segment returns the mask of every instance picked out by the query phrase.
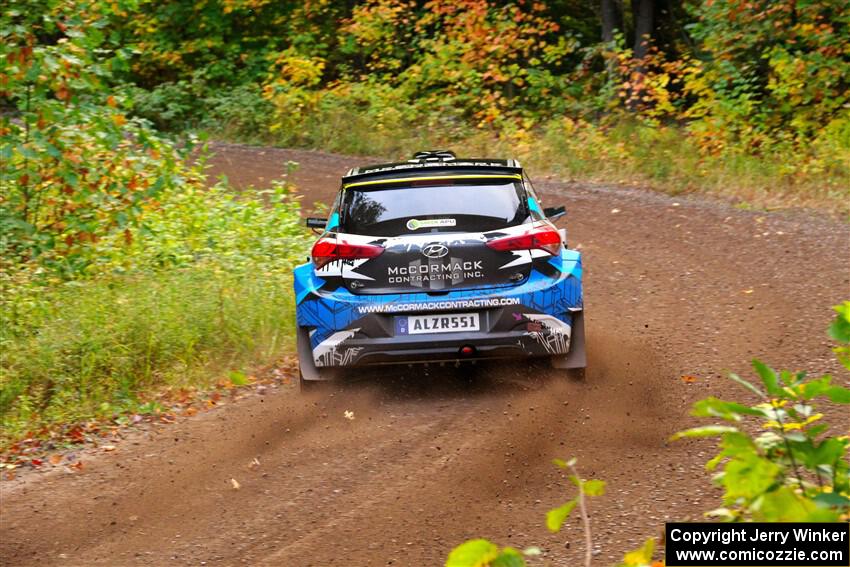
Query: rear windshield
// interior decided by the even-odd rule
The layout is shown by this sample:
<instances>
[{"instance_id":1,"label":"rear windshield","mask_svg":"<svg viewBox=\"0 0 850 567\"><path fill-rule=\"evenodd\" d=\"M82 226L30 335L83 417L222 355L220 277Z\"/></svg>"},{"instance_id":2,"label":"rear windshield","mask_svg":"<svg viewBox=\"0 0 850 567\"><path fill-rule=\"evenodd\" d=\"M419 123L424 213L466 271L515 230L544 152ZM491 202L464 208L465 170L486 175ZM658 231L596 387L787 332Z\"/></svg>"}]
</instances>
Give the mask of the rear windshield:
<instances>
[{"instance_id":1,"label":"rear windshield","mask_svg":"<svg viewBox=\"0 0 850 567\"><path fill-rule=\"evenodd\" d=\"M441 180L439 185L413 185L408 184L379 187L349 188L345 190L341 208L341 231L349 233L376 236L396 236L410 234L458 232L481 232L495 230L524 223L528 216L527 205L523 197L524 193L520 182L508 180L504 183L478 180Z\"/></svg>"}]
</instances>

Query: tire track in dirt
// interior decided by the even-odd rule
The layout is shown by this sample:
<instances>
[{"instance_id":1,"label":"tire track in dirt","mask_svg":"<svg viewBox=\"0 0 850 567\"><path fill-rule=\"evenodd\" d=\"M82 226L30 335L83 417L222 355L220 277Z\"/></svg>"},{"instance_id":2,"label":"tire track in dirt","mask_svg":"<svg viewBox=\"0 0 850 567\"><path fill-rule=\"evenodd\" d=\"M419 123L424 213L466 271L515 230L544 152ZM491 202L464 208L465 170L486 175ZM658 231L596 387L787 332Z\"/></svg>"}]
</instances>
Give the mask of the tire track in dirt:
<instances>
[{"instance_id":1,"label":"tire track in dirt","mask_svg":"<svg viewBox=\"0 0 850 567\"><path fill-rule=\"evenodd\" d=\"M718 502L702 468L712 446L708 443L666 443L670 433L695 423L687 414L691 401L709 395L745 397L722 377L726 368L745 373L748 358L768 352L771 364L809 370L835 370L823 331L830 317L829 306L850 295L850 233L847 226L810 214L769 214L743 211L709 201L544 179L536 183L547 205L566 204L570 243L584 251L590 368L585 383L568 382L541 363L487 364L468 372L445 368L385 368L361 373L351 385L301 396L292 387L251 396L179 423L136 433L114 452L89 460L82 474L35 474L0 487L0 562L4 565L233 565L439 565L451 547L469 537L481 536L514 546L540 545L553 565L573 565L583 553L580 527L572 523L557 537L545 532L544 513L572 495L550 459L577 455L582 475L609 480L609 494L591 502L599 564L611 562L658 530L665 519L694 519ZM262 185L284 172L288 159L302 163L294 177L308 212L313 201L330 202L347 167L370 161L315 152L216 144L211 173L226 173L237 186ZM681 374L697 375L695 384L681 382ZM247 468L254 457L262 464L254 471Z\"/></svg>"}]
</instances>

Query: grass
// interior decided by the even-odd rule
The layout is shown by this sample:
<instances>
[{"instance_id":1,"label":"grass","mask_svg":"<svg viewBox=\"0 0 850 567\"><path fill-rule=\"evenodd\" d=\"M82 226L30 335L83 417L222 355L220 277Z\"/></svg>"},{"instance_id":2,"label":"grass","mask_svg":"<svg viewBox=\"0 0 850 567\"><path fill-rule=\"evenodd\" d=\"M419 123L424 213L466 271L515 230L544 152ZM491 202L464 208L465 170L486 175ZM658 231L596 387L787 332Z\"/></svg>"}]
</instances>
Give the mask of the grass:
<instances>
[{"instance_id":1,"label":"grass","mask_svg":"<svg viewBox=\"0 0 850 567\"><path fill-rule=\"evenodd\" d=\"M761 137L757 151L716 133L723 128L698 121L684 124L655 124L624 113L608 115L597 120L558 116L526 123L522 128L510 120L475 126L458 110L435 102L424 111L392 89L369 84L328 90L303 98L266 100L258 86L245 85L230 92L204 95L195 120L168 120L169 95L139 91L137 107L151 119L173 129L202 129L219 139L289 147L299 147L393 160L424 148L451 148L462 154L484 156L501 155L519 158L539 175L551 174L574 180L644 186L671 194L694 193L707 194L760 209L808 208L846 215L850 212L850 115L839 113L812 141L796 143ZM185 96L177 106L186 112L199 108L194 97ZM704 145L714 145L710 152L698 142L700 136L707 136Z\"/></svg>"},{"instance_id":2,"label":"grass","mask_svg":"<svg viewBox=\"0 0 850 567\"><path fill-rule=\"evenodd\" d=\"M398 107L379 110L374 107L340 102L306 112L272 119L268 102L257 102L254 106L265 109L265 128L254 117L243 127L238 120L229 120L224 128L211 125L211 133L219 138L290 147L303 147L340 153L395 159L424 148L451 148L465 155L501 155L519 158L538 175L552 174L573 180L644 186L674 195L685 193L707 194L762 209L809 208L844 215L850 213L850 145L847 132L826 132L823 139L802 149L780 144L755 156L733 146L714 153L703 152L684 127L673 125L653 125L626 117L605 126L580 119L556 118L522 129L500 130L470 126L463 118L449 111L422 115L400 103Z\"/></svg>"},{"instance_id":3,"label":"grass","mask_svg":"<svg viewBox=\"0 0 850 567\"><path fill-rule=\"evenodd\" d=\"M0 448L44 428L131 412L136 413L167 388L205 389L222 376L269 363L292 349L295 324L291 268L303 259L309 239L300 219L298 200L291 198L291 186L273 182L273 189L239 194L223 183L206 187L197 169L184 171L184 182L147 205L143 223L129 240L123 231L113 231L86 248L87 269L70 277L36 261L4 266L0 273Z\"/></svg>"},{"instance_id":4,"label":"grass","mask_svg":"<svg viewBox=\"0 0 850 567\"><path fill-rule=\"evenodd\" d=\"M27 334L15 336L5 332L2 337L4 371L0 384L1 441L11 441L38 427L133 411L146 402L148 395L166 387L207 387L220 375L213 372L265 363L291 349L294 309L290 282L259 270L231 273L208 266L195 266L132 277L125 276L65 284L32 300L38 302L37 314L30 313Z\"/></svg>"},{"instance_id":5,"label":"grass","mask_svg":"<svg viewBox=\"0 0 850 567\"><path fill-rule=\"evenodd\" d=\"M544 170L565 177L631 185L638 184L671 194L696 193L718 196L736 203L746 202L755 207L769 209L796 208L812 208L845 215L850 211L850 152L829 151L819 154L815 148L810 155L799 155L788 149L756 156L732 150L706 156L678 127L656 127L626 122L604 131L589 125L574 126L553 122L548 125L544 134L534 138L521 150L529 162Z\"/></svg>"}]
</instances>

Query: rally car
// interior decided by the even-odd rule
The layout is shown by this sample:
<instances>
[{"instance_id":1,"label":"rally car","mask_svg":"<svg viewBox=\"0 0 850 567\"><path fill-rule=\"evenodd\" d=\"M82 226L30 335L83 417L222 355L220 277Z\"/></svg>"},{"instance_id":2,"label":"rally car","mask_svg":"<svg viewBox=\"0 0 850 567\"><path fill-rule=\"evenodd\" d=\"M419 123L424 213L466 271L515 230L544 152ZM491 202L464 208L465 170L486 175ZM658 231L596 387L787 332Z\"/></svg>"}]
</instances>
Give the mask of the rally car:
<instances>
[{"instance_id":1,"label":"rally car","mask_svg":"<svg viewBox=\"0 0 850 567\"><path fill-rule=\"evenodd\" d=\"M550 356L553 366L581 378L586 366L580 253L567 247L566 232L555 227L552 220L564 214L564 207L544 208L518 161L510 159L461 159L446 150L416 153L410 161L354 168L345 175L328 219L307 218L307 225L322 234L313 246L310 261L294 269L298 350L302 386L337 377L345 368L381 364L474 361L484 359Z\"/></svg>"}]
</instances>

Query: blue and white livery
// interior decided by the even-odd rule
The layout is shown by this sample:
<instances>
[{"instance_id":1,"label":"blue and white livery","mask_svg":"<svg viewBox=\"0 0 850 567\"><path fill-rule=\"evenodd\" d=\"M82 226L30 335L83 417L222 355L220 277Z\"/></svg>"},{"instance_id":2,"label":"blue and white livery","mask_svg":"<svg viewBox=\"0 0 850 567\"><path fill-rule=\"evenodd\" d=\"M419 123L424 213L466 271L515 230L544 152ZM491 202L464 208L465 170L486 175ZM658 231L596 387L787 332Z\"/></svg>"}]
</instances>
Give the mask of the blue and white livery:
<instances>
[{"instance_id":1,"label":"blue and white livery","mask_svg":"<svg viewBox=\"0 0 850 567\"><path fill-rule=\"evenodd\" d=\"M564 230L557 229L551 221L564 213L563 208L544 209L519 164L515 160L457 159L451 152L419 152L411 161L353 169L345 176L329 219L308 219L308 226L324 229L307 263L296 268L294 275L299 357L303 384L331 378L347 367L381 364L550 356L555 366L581 376L585 365L581 253L567 248Z\"/></svg>"}]
</instances>

